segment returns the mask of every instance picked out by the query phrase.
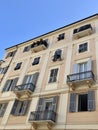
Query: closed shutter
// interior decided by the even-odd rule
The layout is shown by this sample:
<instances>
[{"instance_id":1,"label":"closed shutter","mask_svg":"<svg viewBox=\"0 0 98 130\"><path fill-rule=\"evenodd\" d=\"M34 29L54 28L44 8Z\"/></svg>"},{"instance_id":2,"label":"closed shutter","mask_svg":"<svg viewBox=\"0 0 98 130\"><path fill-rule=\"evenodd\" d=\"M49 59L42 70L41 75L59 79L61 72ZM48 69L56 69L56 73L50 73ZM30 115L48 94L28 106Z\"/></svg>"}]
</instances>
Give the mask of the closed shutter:
<instances>
[{"instance_id":1,"label":"closed shutter","mask_svg":"<svg viewBox=\"0 0 98 130\"><path fill-rule=\"evenodd\" d=\"M75 93L71 93L70 96L70 103L69 108L69 112L75 112L76 110L76 94Z\"/></svg>"},{"instance_id":2,"label":"closed shutter","mask_svg":"<svg viewBox=\"0 0 98 130\"><path fill-rule=\"evenodd\" d=\"M92 62L91 58L90 58L87 63L87 71L92 71ZM91 78L92 76L91 72L88 72L87 75L88 78Z\"/></svg>"},{"instance_id":3,"label":"closed shutter","mask_svg":"<svg viewBox=\"0 0 98 130\"><path fill-rule=\"evenodd\" d=\"M21 111L20 115L25 115L28 107L29 101L27 100L25 101L23 101L22 111Z\"/></svg>"},{"instance_id":4,"label":"closed shutter","mask_svg":"<svg viewBox=\"0 0 98 130\"><path fill-rule=\"evenodd\" d=\"M35 72L37 73L33 74L33 80L32 82L35 86L39 75L39 72Z\"/></svg>"},{"instance_id":5,"label":"closed shutter","mask_svg":"<svg viewBox=\"0 0 98 130\"><path fill-rule=\"evenodd\" d=\"M13 78L13 81L10 87L10 90L8 91L13 91L17 83L18 79L19 78L15 78L14 80Z\"/></svg>"},{"instance_id":6,"label":"closed shutter","mask_svg":"<svg viewBox=\"0 0 98 130\"><path fill-rule=\"evenodd\" d=\"M93 91L89 91L88 94L88 111L94 111L95 109L95 92Z\"/></svg>"},{"instance_id":7,"label":"closed shutter","mask_svg":"<svg viewBox=\"0 0 98 130\"><path fill-rule=\"evenodd\" d=\"M2 92L8 91L9 88L11 83L11 80L7 80L3 88Z\"/></svg>"},{"instance_id":8,"label":"closed shutter","mask_svg":"<svg viewBox=\"0 0 98 130\"><path fill-rule=\"evenodd\" d=\"M78 72L78 64L73 64L72 73L73 74L79 73ZM72 81L77 80L78 76L77 78L77 75L73 75L69 78L72 78L69 80L74 80Z\"/></svg>"},{"instance_id":9,"label":"closed shutter","mask_svg":"<svg viewBox=\"0 0 98 130\"><path fill-rule=\"evenodd\" d=\"M17 99L16 99L13 105L11 112L12 115L14 115L19 102Z\"/></svg>"},{"instance_id":10,"label":"closed shutter","mask_svg":"<svg viewBox=\"0 0 98 130\"><path fill-rule=\"evenodd\" d=\"M92 62L91 58L90 58L87 63L87 71L91 71L92 69Z\"/></svg>"},{"instance_id":11,"label":"closed shutter","mask_svg":"<svg viewBox=\"0 0 98 130\"><path fill-rule=\"evenodd\" d=\"M8 104L9 103L6 103L2 104L2 106L0 110L0 117L2 117L4 115L6 108Z\"/></svg>"},{"instance_id":12,"label":"closed shutter","mask_svg":"<svg viewBox=\"0 0 98 130\"><path fill-rule=\"evenodd\" d=\"M78 71L78 64L73 64L72 73L72 74L76 74Z\"/></svg>"},{"instance_id":13,"label":"closed shutter","mask_svg":"<svg viewBox=\"0 0 98 130\"><path fill-rule=\"evenodd\" d=\"M44 98L40 98L38 103L37 110L38 111L42 111L43 106Z\"/></svg>"},{"instance_id":14,"label":"closed shutter","mask_svg":"<svg viewBox=\"0 0 98 130\"><path fill-rule=\"evenodd\" d=\"M58 96L54 96L56 97L53 97L52 108L53 111L56 112L58 100Z\"/></svg>"}]
</instances>

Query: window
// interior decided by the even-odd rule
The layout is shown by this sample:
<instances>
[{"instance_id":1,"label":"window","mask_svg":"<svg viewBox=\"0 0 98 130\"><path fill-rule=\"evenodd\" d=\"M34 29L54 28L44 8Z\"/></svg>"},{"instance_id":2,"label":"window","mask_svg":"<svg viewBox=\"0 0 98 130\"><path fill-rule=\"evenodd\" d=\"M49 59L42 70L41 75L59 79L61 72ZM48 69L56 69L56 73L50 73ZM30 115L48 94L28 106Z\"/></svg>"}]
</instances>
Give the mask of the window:
<instances>
[{"instance_id":1,"label":"window","mask_svg":"<svg viewBox=\"0 0 98 130\"><path fill-rule=\"evenodd\" d=\"M88 44L86 43L82 44L81 45L80 43L78 52L80 53L84 52L88 50Z\"/></svg>"},{"instance_id":2,"label":"window","mask_svg":"<svg viewBox=\"0 0 98 130\"><path fill-rule=\"evenodd\" d=\"M53 99L46 99L44 105L44 109L45 111L52 110L52 105Z\"/></svg>"},{"instance_id":3,"label":"window","mask_svg":"<svg viewBox=\"0 0 98 130\"><path fill-rule=\"evenodd\" d=\"M87 62L82 63L78 64L78 69L80 70L78 70L80 74L79 77L79 79L85 79L87 77L87 73L81 73L83 72L87 72Z\"/></svg>"},{"instance_id":4,"label":"window","mask_svg":"<svg viewBox=\"0 0 98 130\"><path fill-rule=\"evenodd\" d=\"M65 33L61 33L63 34L59 34L58 39L58 41L63 40L65 36Z\"/></svg>"},{"instance_id":5,"label":"window","mask_svg":"<svg viewBox=\"0 0 98 130\"><path fill-rule=\"evenodd\" d=\"M54 69L52 69L50 73L49 83L56 82L57 80L58 68Z\"/></svg>"},{"instance_id":6,"label":"window","mask_svg":"<svg viewBox=\"0 0 98 130\"><path fill-rule=\"evenodd\" d=\"M92 71L92 59L90 57L89 60L85 62L81 63L77 63L73 64L72 73L73 74L84 72L88 71Z\"/></svg>"},{"instance_id":7,"label":"window","mask_svg":"<svg viewBox=\"0 0 98 130\"><path fill-rule=\"evenodd\" d=\"M7 80L4 86L3 91L4 92L9 91L13 91L13 90L15 87L17 83L18 79L19 78L14 78L16 79Z\"/></svg>"},{"instance_id":8,"label":"window","mask_svg":"<svg viewBox=\"0 0 98 130\"><path fill-rule=\"evenodd\" d=\"M58 49L57 51L56 49L53 59L53 61L61 60L61 58L62 50Z\"/></svg>"},{"instance_id":9,"label":"window","mask_svg":"<svg viewBox=\"0 0 98 130\"><path fill-rule=\"evenodd\" d=\"M17 116L22 116L26 114L30 101L28 100L23 101L15 100L13 107L11 111L11 114Z\"/></svg>"},{"instance_id":10,"label":"window","mask_svg":"<svg viewBox=\"0 0 98 130\"><path fill-rule=\"evenodd\" d=\"M93 91L89 91L86 93L78 93L80 94L72 93L70 95L70 101L69 110L70 112L74 112L79 111L77 112L86 111L94 111L95 109L95 92Z\"/></svg>"},{"instance_id":11,"label":"window","mask_svg":"<svg viewBox=\"0 0 98 130\"><path fill-rule=\"evenodd\" d=\"M35 58L32 64L32 65L36 65L39 64L40 58L41 57L36 57L38 58Z\"/></svg>"},{"instance_id":12,"label":"window","mask_svg":"<svg viewBox=\"0 0 98 130\"><path fill-rule=\"evenodd\" d=\"M39 73L40 72L37 72L31 75L27 75L25 76L22 84L24 84L24 89L26 86L25 84L31 83L33 83L31 84L36 85L38 79Z\"/></svg>"},{"instance_id":13,"label":"window","mask_svg":"<svg viewBox=\"0 0 98 130\"><path fill-rule=\"evenodd\" d=\"M87 111L87 106L88 102L87 98L88 100L88 94L79 94L78 97L78 111Z\"/></svg>"},{"instance_id":14,"label":"window","mask_svg":"<svg viewBox=\"0 0 98 130\"><path fill-rule=\"evenodd\" d=\"M38 103L37 110L38 111L42 111L42 110L46 111L51 110L55 112L57 107L58 100L58 96L55 96L51 98L40 98Z\"/></svg>"},{"instance_id":15,"label":"window","mask_svg":"<svg viewBox=\"0 0 98 130\"><path fill-rule=\"evenodd\" d=\"M0 69L0 74L5 74L7 72L8 68L8 65L7 67L1 68Z\"/></svg>"},{"instance_id":16,"label":"window","mask_svg":"<svg viewBox=\"0 0 98 130\"><path fill-rule=\"evenodd\" d=\"M3 117L4 114L7 106L9 104L7 103L2 103L4 104L0 104L0 117Z\"/></svg>"},{"instance_id":17,"label":"window","mask_svg":"<svg viewBox=\"0 0 98 130\"><path fill-rule=\"evenodd\" d=\"M26 46L23 51L24 52L26 52L30 50L31 46Z\"/></svg>"},{"instance_id":18,"label":"window","mask_svg":"<svg viewBox=\"0 0 98 130\"><path fill-rule=\"evenodd\" d=\"M6 58L11 57L13 57L15 55L16 51L17 50L10 52L9 52L6 57Z\"/></svg>"},{"instance_id":19,"label":"window","mask_svg":"<svg viewBox=\"0 0 98 130\"><path fill-rule=\"evenodd\" d=\"M15 66L14 70L17 70L21 68L22 62L18 63L17 62L16 68Z\"/></svg>"},{"instance_id":20,"label":"window","mask_svg":"<svg viewBox=\"0 0 98 130\"><path fill-rule=\"evenodd\" d=\"M87 24L87 25L82 26L76 29L74 29L73 34L83 31L87 29L92 29L92 28L91 24Z\"/></svg>"}]
</instances>

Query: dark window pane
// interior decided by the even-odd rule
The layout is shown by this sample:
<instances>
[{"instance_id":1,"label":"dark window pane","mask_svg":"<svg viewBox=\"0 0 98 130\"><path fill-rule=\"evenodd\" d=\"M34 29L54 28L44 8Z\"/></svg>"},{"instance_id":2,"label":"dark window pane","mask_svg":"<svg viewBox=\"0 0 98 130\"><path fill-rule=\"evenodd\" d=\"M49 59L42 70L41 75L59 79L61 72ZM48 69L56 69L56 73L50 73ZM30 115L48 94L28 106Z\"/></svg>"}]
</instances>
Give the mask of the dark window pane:
<instances>
[{"instance_id":1,"label":"dark window pane","mask_svg":"<svg viewBox=\"0 0 98 130\"><path fill-rule=\"evenodd\" d=\"M82 95L78 95L78 111L87 111L88 109L88 95L86 94L80 94Z\"/></svg>"}]
</instances>

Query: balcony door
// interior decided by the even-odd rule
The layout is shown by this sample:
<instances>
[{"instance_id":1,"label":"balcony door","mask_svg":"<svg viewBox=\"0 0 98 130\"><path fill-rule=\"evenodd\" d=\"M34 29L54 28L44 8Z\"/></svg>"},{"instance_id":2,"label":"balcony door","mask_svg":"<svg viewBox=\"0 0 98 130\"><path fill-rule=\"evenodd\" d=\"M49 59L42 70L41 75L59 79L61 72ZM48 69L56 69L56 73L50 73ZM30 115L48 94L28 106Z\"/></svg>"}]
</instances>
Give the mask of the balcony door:
<instances>
[{"instance_id":1,"label":"balcony door","mask_svg":"<svg viewBox=\"0 0 98 130\"><path fill-rule=\"evenodd\" d=\"M87 76L87 74L85 73L87 70L87 62L83 62L85 63L80 63L79 66L79 70L78 68L79 72L79 79L81 80L86 78Z\"/></svg>"},{"instance_id":2,"label":"balcony door","mask_svg":"<svg viewBox=\"0 0 98 130\"><path fill-rule=\"evenodd\" d=\"M52 115L51 115L53 107L53 100L51 99L47 100L45 100L44 107L44 118L46 119L50 119Z\"/></svg>"}]
</instances>

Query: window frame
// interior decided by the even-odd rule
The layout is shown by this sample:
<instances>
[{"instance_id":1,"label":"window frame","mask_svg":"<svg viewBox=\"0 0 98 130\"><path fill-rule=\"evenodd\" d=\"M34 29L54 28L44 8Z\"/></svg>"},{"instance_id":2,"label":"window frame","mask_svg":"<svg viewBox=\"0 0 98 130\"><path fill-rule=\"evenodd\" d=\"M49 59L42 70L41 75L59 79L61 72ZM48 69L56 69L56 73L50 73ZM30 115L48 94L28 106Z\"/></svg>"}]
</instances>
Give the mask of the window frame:
<instances>
[{"instance_id":1,"label":"window frame","mask_svg":"<svg viewBox=\"0 0 98 130\"><path fill-rule=\"evenodd\" d=\"M88 110L88 105L86 106L87 108L87 110L83 111L81 111L83 110L79 111L79 96L82 95L87 95L87 97L88 97L88 93L87 92L84 92L76 94L76 112L87 112ZM88 103L88 98L87 99L87 105Z\"/></svg>"},{"instance_id":2,"label":"window frame","mask_svg":"<svg viewBox=\"0 0 98 130\"><path fill-rule=\"evenodd\" d=\"M58 41L64 40L65 38L65 33L62 33L58 35L57 40Z\"/></svg>"},{"instance_id":3,"label":"window frame","mask_svg":"<svg viewBox=\"0 0 98 130\"><path fill-rule=\"evenodd\" d=\"M19 70L21 68L22 64L22 62L18 62L20 63L17 63L14 69L15 70Z\"/></svg>"},{"instance_id":4,"label":"window frame","mask_svg":"<svg viewBox=\"0 0 98 130\"><path fill-rule=\"evenodd\" d=\"M16 55L16 50L12 51L7 53L5 58L14 57L15 53Z\"/></svg>"},{"instance_id":5,"label":"window frame","mask_svg":"<svg viewBox=\"0 0 98 130\"><path fill-rule=\"evenodd\" d=\"M54 67L56 68L51 68L49 71L48 84L51 83L56 83L58 80L59 71L59 67ZM52 80L51 82L50 79L51 77L55 79L54 77L54 73L52 77L51 75L51 71L53 70L57 70L56 81Z\"/></svg>"},{"instance_id":6,"label":"window frame","mask_svg":"<svg viewBox=\"0 0 98 130\"><path fill-rule=\"evenodd\" d=\"M32 66L37 65L41 62L40 61L41 57L39 56L40 57L36 57L33 59Z\"/></svg>"},{"instance_id":7,"label":"window frame","mask_svg":"<svg viewBox=\"0 0 98 130\"><path fill-rule=\"evenodd\" d=\"M95 102L96 104L96 100L95 93L97 91L93 90L87 90L89 91L75 92L70 93L69 107L69 113L75 112L73 113L80 112L90 112L95 111L96 107ZM79 111L79 95L84 95L87 94L87 107L86 105L87 109L88 110L83 110Z\"/></svg>"},{"instance_id":8,"label":"window frame","mask_svg":"<svg viewBox=\"0 0 98 130\"><path fill-rule=\"evenodd\" d=\"M87 41L82 43L81 43L77 45L78 50L77 48L77 54L81 54L89 52L89 42ZM87 44L87 50L83 50L84 51L79 52L80 48L81 45L85 45L83 44ZM82 48L84 49L84 47Z\"/></svg>"}]
</instances>

